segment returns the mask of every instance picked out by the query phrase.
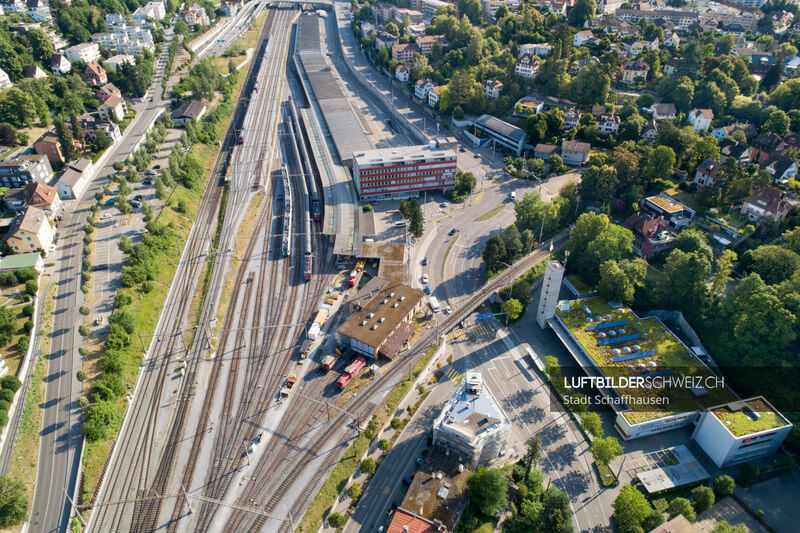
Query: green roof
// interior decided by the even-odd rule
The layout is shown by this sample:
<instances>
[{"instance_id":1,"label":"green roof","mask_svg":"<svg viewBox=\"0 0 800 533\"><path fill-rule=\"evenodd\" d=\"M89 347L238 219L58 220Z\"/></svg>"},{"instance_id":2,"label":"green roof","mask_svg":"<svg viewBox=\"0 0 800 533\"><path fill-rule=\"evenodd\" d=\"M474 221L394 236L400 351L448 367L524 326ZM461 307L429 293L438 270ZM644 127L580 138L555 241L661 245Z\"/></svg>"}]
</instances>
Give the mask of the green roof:
<instances>
[{"instance_id":1,"label":"green roof","mask_svg":"<svg viewBox=\"0 0 800 533\"><path fill-rule=\"evenodd\" d=\"M734 436L741 437L789 425L782 415L763 398L758 397L724 405L710 409L713 413Z\"/></svg>"},{"instance_id":2,"label":"green roof","mask_svg":"<svg viewBox=\"0 0 800 533\"><path fill-rule=\"evenodd\" d=\"M695 358L673 333L655 318L639 318L630 308L620 307L614 310L602 297L570 301L570 309L565 311L558 308L556 313L605 376L616 378L640 375L660 371L673 372L676 378L679 374L701 378L714 376L710 370ZM649 402L646 407L639 406L623 413L629 423L634 424L686 412L704 409L734 400L734 394L726 388L706 388L704 394L695 396L688 387L675 387L665 389L633 387L617 390L621 395L634 397L667 398L665 405ZM608 330L587 331L588 322L584 307L588 308L594 316L603 315L608 322L626 320L624 335L639 334L639 339L608 345L598 345L600 331ZM655 351L654 355L615 363L613 348L621 348L626 345L638 345L637 353Z\"/></svg>"},{"instance_id":3,"label":"green roof","mask_svg":"<svg viewBox=\"0 0 800 533\"><path fill-rule=\"evenodd\" d=\"M15 270L27 267L35 267L40 257L39 253L35 252L28 253L4 256L0 261L0 270L3 271Z\"/></svg>"}]
</instances>

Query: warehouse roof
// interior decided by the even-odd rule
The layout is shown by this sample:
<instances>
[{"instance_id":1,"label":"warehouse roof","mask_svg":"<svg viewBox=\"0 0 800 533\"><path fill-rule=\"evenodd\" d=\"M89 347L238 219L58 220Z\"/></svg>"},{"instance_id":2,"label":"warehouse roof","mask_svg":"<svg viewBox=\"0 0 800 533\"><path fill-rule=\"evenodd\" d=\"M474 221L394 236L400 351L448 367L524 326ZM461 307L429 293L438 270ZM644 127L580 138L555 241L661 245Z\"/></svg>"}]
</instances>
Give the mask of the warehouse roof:
<instances>
[{"instance_id":1,"label":"warehouse roof","mask_svg":"<svg viewBox=\"0 0 800 533\"><path fill-rule=\"evenodd\" d=\"M423 296L423 292L403 284L397 283L390 283L380 291L365 305L359 310L355 312L338 328L337 333L359 341L371 347L376 347L386 340L399 324L418 304Z\"/></svg>"},{"instance_id":2,"label":"warehouse roof","mask_svg":"<svg viewBox=\"0 0 800 533\"><path fill-rule=\"evenodd\" d=\"M476 124L491 130L496 133L518 141L523 140L526 136L525 131L511 124L493 116L487 114L483 114L477 119Z\"/></svg>"},{"instance_id":3,"label":"warehouse roof","mask_svg":"<svg viewBox=\"0 0 800 533\"><path fill-rule=\"evenodd\" d=\"M410 163L416 161L423 161L431 159L456 159L456 154L454 150L450 149L443 149L432 147L428 145L395 147L376 149L357 152L353 154L354 161L361 167L373 165L388 165L406 163Z\"/></svg>"}]
</instances>

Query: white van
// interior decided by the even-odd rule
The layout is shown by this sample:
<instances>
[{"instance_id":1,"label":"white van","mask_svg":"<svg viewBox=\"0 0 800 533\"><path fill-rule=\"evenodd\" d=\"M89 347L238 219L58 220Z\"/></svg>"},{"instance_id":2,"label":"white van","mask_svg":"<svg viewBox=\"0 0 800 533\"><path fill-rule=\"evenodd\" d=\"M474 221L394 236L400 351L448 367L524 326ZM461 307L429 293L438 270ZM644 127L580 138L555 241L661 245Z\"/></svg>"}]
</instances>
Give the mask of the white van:
<instances>
[{"instance_id":1,"label":"white van","mask_svg":"<svg viewBox=\"0 0 800 533\"><path fill-rule=\"evenodd\" d=\"M407 225L405 220L401 220L394 223L395 227L402 228L407 226L405 225Z\"/></svg>"},{"instance_id":2,"label":"white van","mask_svg":"<svg viewBox=\"0 0 800 533\"><path fill-rule=\"evenodd\" d=\"M430 305L434 313L438 313L440 310L440 306L438 300L435 296L431 296L430 299Z\"/></svg>"}]
</instances>

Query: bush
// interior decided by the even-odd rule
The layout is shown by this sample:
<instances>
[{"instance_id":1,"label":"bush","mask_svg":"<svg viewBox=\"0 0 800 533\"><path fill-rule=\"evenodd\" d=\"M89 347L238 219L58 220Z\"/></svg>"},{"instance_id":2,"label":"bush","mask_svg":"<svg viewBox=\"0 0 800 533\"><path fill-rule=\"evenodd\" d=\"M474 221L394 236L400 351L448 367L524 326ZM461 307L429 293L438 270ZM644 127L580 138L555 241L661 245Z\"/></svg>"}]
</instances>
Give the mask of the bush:
<instances>
[{"instance_id":1,"label":"bush","mask_svg":"<svg viewBox=\"0 0 800 533\"><path fill-rule=\"evenodd\" d=\"M82 324L79 328L79 334L84 337L88 337L91 333L91 329L88 325L84 324Z\"/></svg>"},{"instance_id":2,"label":"bush","mask_svg":"<svg viewBox=\"0 0 800 533\"><path fill-rule=\"evenodd\" d=\"M153 281L146 281L142 283L141 287L141 291L146 294L150 293L155 287L155 285Z\"/></svg>"},{"instance_id":3,"label":"bush","mask_svg":"<svg viewBox=\"0 0 800 533\"><path fill-rule=\"evenodd\" d=\"M34 306L30 304L23 306L22 312L24 316L28 317L32 317L34 313Z\"/></svg>"},{"instance_id":4,"label":"bush","mask_svg":"<svg viewBox=\"0 0 800 533\"><path fill-rule=\"evenodd\" d=\"M4 272L0 274L0 285L8 287L18 284L18 280L13 272Z\"/></svg>"},{"instance_id":5,"label":"bush","mask_svg":"<svg viewBox=\"0 0 800 533\"><path fill-rule=\"evenodd\" d=\"M86 377L87 377L85 372L83 370L79 370L76 374L76 379L80 382L81 382L85 381Z\"/></svg>"},{"instance_id":6,"label":"bush","mask_svg":"<svg viewBox=\"0 0 800 533\"><path fill-rule=\"evenodd\" d=\"M20 352L25 354L28 350L30 341L29 337L22 336L18 341L17 346Z\"/></svg>"},{"instance_id":7,"label":"bush","mask_svg":"<svg viewBox=\"0 0 800 533\"><path fill-rule=\"evenodd\" d=\"M7 412L10 406L9 402L8 402L4 400L0 400L0 412Z\"/></svg>"},{"instance_id":8,"label":"bush","mask_svg":"<svg viewBox=\"0 0 800 533\"><path fill-rule=\"evenodd\" d=\"M30 320L26 320L23 325L23 327L26 333L30 334L31 331L34 327L34 322Z\"/></svg>"},{"instance_id":9,"label":"bush","mask_svg":"<svg viewBox=\"0 0 800 533\"><path fill-rule=\"evenodd\" d=\"M362 488L360 483L354 482L347 490L347 494L352 500L357 501L360 497L362 493Z\"/></svg>"},{"instance_id":10,"label":"bush","mask_svg":"<svg viewBox=\"0 0 800 533\"><path fill-rule=\"evenodd\" d=\"M84 430L89 441L98 441L106 438L107 432L110 426L119 420L120 414L116 407L112 402L106 401L99 401L88 408L84 425Z\"/></svg>"},{"instance_id":11,"label":"bush","mask_svg":"<svg viewBox=\"0 0 800 533\"><path fill-rule=\"evenodd\" d=\"M743 463L740 468L740 477L742 481L745 485L749 485L757 479L760 473L759 468L755 465L751 463Z\"/></svg>"},{"instance_id":12,"label":"bush","mask_svg":"<svg viewBox=\"0 0 800 533\"><path fill-rule=\"evenodd\" d=\"M338 528L344 525L345 519L341 514L333 512L328 517L328 523L331 527Z\"/></svg>"},{"instance_id":13,"label":"bush","mask_svg":"<svg viewBox=\"0 0 800 533\"><path fill-rule=\"evenodd\" d=\"M667 512L669 505L668 501L664 498L658 498L651 502L654 508L659 511L663 513Z\"/></svg>"},{"instance_id":14,"label":"bush","mask_svg":"<svg viewBox=\"0 0 800 533\"><path fill-rule=\"evenodd\" d=\"M188 207L185 201L181 199L177 203L176 208L175 206L176 211L182 214L186 214L188 211Z\"/></svg>"},{"instance_id":15,"label":"bush","mask_svg":"<svg viewBox=\"0 0 800 533\"><path fill-rule=\"evenodd\" d=\"M91 237L90 235L86 235L83 237L83 241L84 245L88 245L92 243L93 242Z\"/></svg>"},{"instance_id":16,"label":"bush","mask_svg":"<svg viewBox=\"0 0 800 533\"><path fill-rule=\"evenodd\" d=\"M360 471L364 473L369 475L373 474L376 470L376 464L374 459L368 457L363 460L360 465Z\"/></svg>"},{"instance_id":17,"label":"bush","mask_svg":"<svg viewBox=\"0 0 800 533\"><path fill-rule=\"evenodd\" d=\"M87 316L90 312L90 311L89 307L85 306L81 306L79 309L80 314L84 316Z\"/></svg>"},{"instance_id":18,"label":"bush","mask_svg":"<svg viewBox=\"0 0 800 533\"><path fill-rule=\"evenodd\" d=\"M6 412L0 412L0 428L1 428L5 427L8 422L8 416Z\"/></svg>"},{"instance_id":19,"label":"bush","mask_svg":"<svg viewBox=\"0 0 800 533\"><path fill-rule=\"evenodd\" d=\"M89 349L84 346L80 346L78 349L80 355L84 357L86 357L89 353Z\"/></svg>"},{"instance_id":20,"label":"bush","mask_svg":"<svg viewBox=\"0 0 800 533\"><path fill-rule=\"evenodd\" d=\"M424 385L420 384L418 387L418 391L420 395L426 394L425 393L426 389L425 389Z\"/></svg>"},{"instance_id":21,"label":"bush","mask_svg":"<svg viewBox=\"0 0 800 533\"><path fill-rule=\"evenodd\" d=\"M363 212L369 212L373 211L373 206L369 203L365 204L362 207Z\"/></svg>"},{"instance_id":22,"label":"bush","mask_svg":"<svg viewBox=\"0 0 800 533\"><path fill-rule=\"evenodd\" d=\"M389 450L391 447L390 443L385 439L380 439L378 442L378 447L380 450L385 452Z\"/></svg>"},{"instance_id":23,"label":"bush","mask_svg":"<svg viewBox=\"0 0 800 533\"><path fill-rule=\"evenodd\" d=\"M15 391L14 391L7 389L4 389L0 390L0 400L4 400L10 404L12 403L14 397Z\"/></svg>"},{"instance_id":24,"label":"bush","mask_svg":"<svg viewBox=\"0 0 800 533\"><path fill-rule=\"evenodd\" d=\"M20 380L16 376L12 375L8 375L0 379L0 385L3 390L10 390L15 392L21 388L22 384Z\"/></svg>"},{"instance_id":25,"label":"bush","mask_svg":"<svg viewBox=\"0 0 800 533\"><path fill-rule=\"evenodd\" d=\"M3 496L0 505L0 528L6 528L20 524L27 519L28 501L24 485L19 481L3 475L0 479L0 492ZM5 426L5 422L1 425Z\"/></svg>"},{"instance_id":26,"label":"bush","mask_svg":"<svg viewBox=\"0 0 800 533\"><path fill-rule=\"evenodd\" d=\"M721 499L725 497L733 494L736 486L734 479L728 475L719 475L713 482L713 488L717 499Z\"/></svg>"},{"instance_id":27,"label":"bush","mask_svg":"<svg viewBox=\"0 0 800 533\"><path fill-rule=\"evenodd\" d=\"M669 511L670 518L674 518L678 515L682 515L691 522L695 520L696 514L691 502L687 499L682 497L676 497L670 502Z\"/></svg>"},{"instance_id":28,"label":"bush","mask_svg":"<svg viewBox=\"0 0 800 533\"><path fill-rule=\"evenodd\" d=\"M83 230L87 235L93 233L95 228L91 225L90 224L86 224L83 226Z\"/></svg>"},{"instance_id":29,"label":"bush","mask_svg":"<svg viewBox=\"0 0 800 533\"><path fill-rule=\"evenodd\" d=\"M395 430L399 429L403 427L404 423L401 419L395 417L391 419L390 426L390 427Z\"/></svg>"},{"instance_id":30,"label":"bush","mask_svg":"<svg viewBox=\"0 0 800 533\"><path fill-rule=\"evenodd\" d=\"M115 308L119 308L132 303L132 299L131 296L124 292L116 292L114 303Z\"/></svg>"},{"instance_id":31,"label":"bush","mask_svg":"<svg viewBox=\"0 0 800 533\"><path fill-rule=\"evenodd\" d=\"M34 281L32 279L25 282L25 292L29 295L33 296L37 293L38 289L38 284L35 279Z\"/></svg>"},{"instance_id":32,"label":"bush","mask_svg":"<svg viewBox=\"0 0 800 533\"><path fill-rule=\"evenodd\" d=\"M88 398L84 396L80 396L78 400L78 404L80 408L85 409L89 406L89 402Z\"/></svg>"},{"instance_id":33,"label":"bush","mask_svg":"<svg viewBox=\"0 0 800 533\"><path fill-rule=\"evenodd\" d=\"M699 514L712 506L715 501L714 491L708 486L700 485L691 490L691 494L695 511Z\"/></svg>"}]
</instances>

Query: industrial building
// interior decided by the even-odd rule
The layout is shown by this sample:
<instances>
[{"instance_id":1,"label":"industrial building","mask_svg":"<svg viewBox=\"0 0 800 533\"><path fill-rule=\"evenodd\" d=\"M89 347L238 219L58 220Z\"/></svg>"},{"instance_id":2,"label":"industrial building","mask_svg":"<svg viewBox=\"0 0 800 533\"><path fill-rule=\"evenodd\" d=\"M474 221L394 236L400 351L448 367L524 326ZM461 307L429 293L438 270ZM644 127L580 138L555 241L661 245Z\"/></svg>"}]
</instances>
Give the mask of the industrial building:
<instances>
[{"instance_id":1,"label":"industrial building","mask_svg":"<svg viewBox=\"0 0 800 533\"><path fill-rule=\"evenodd\" d=\"M524 146L528 134L523 130L496 117L487 114L483 114L474 123L476 129L483 132L495 142L513 151L516 155L520 155Z\"/></svg>"},{"instance_id":2,"label":"industrial building","mask_svg":"<svg viewBox=\"0 0 800 533\"><path fill-rule=\"evenodd\" d=\"M486 389L480 372L468 371L465 380L434 422L433 429L433 445L443 447L463 456L465 462L472 468L491 463L497 459L507 446L511 431L510 421L501 410L491 393Z\"/></svg>"},{"instance_id":3,"label":"industrial building","mask_svg":"<svg viewBox=\"0 0 800 533\"><path fill-rule=\"evenodd\" d=\"M457 153L453 150L424 145L378 149L354 153L353 173L356 187L361 200L373 200L406 198L418 196L420 191L452 189L455 185L455 178L457 170Z\"/></svg>"},{"instance_id":4,"label":"industrial building","mask_svg":"<svg viewBox=\"0 0 800 533\"><path fill-rule=\"evenodd\" d=\"M376 359L379 355L392 360L407 344L413 335L414 330L410 323L415 313L422 309L423 295L422 291L400 283L385 283L379 290L375 291L376 285L367 284L356 297L359 304L350 308L354 311L336 331L335 337L338 344L351 348L354 352ZM365 293L372 296L364 303L368 296L362 295Z\"/></svg>"},{"instance_id":5,"label":"industrial building","mask_svg":"<svg viewBox=\"0 0 800 533\"><path fill-rule=\"evenodd\" d=\"M733 402L711 408L702 413L693 434L693 438L717 466L722 468L748 461L752 461L775 453L791 430L792 424L763 397L757 397Z\"/></svg>"}]
</instances>

